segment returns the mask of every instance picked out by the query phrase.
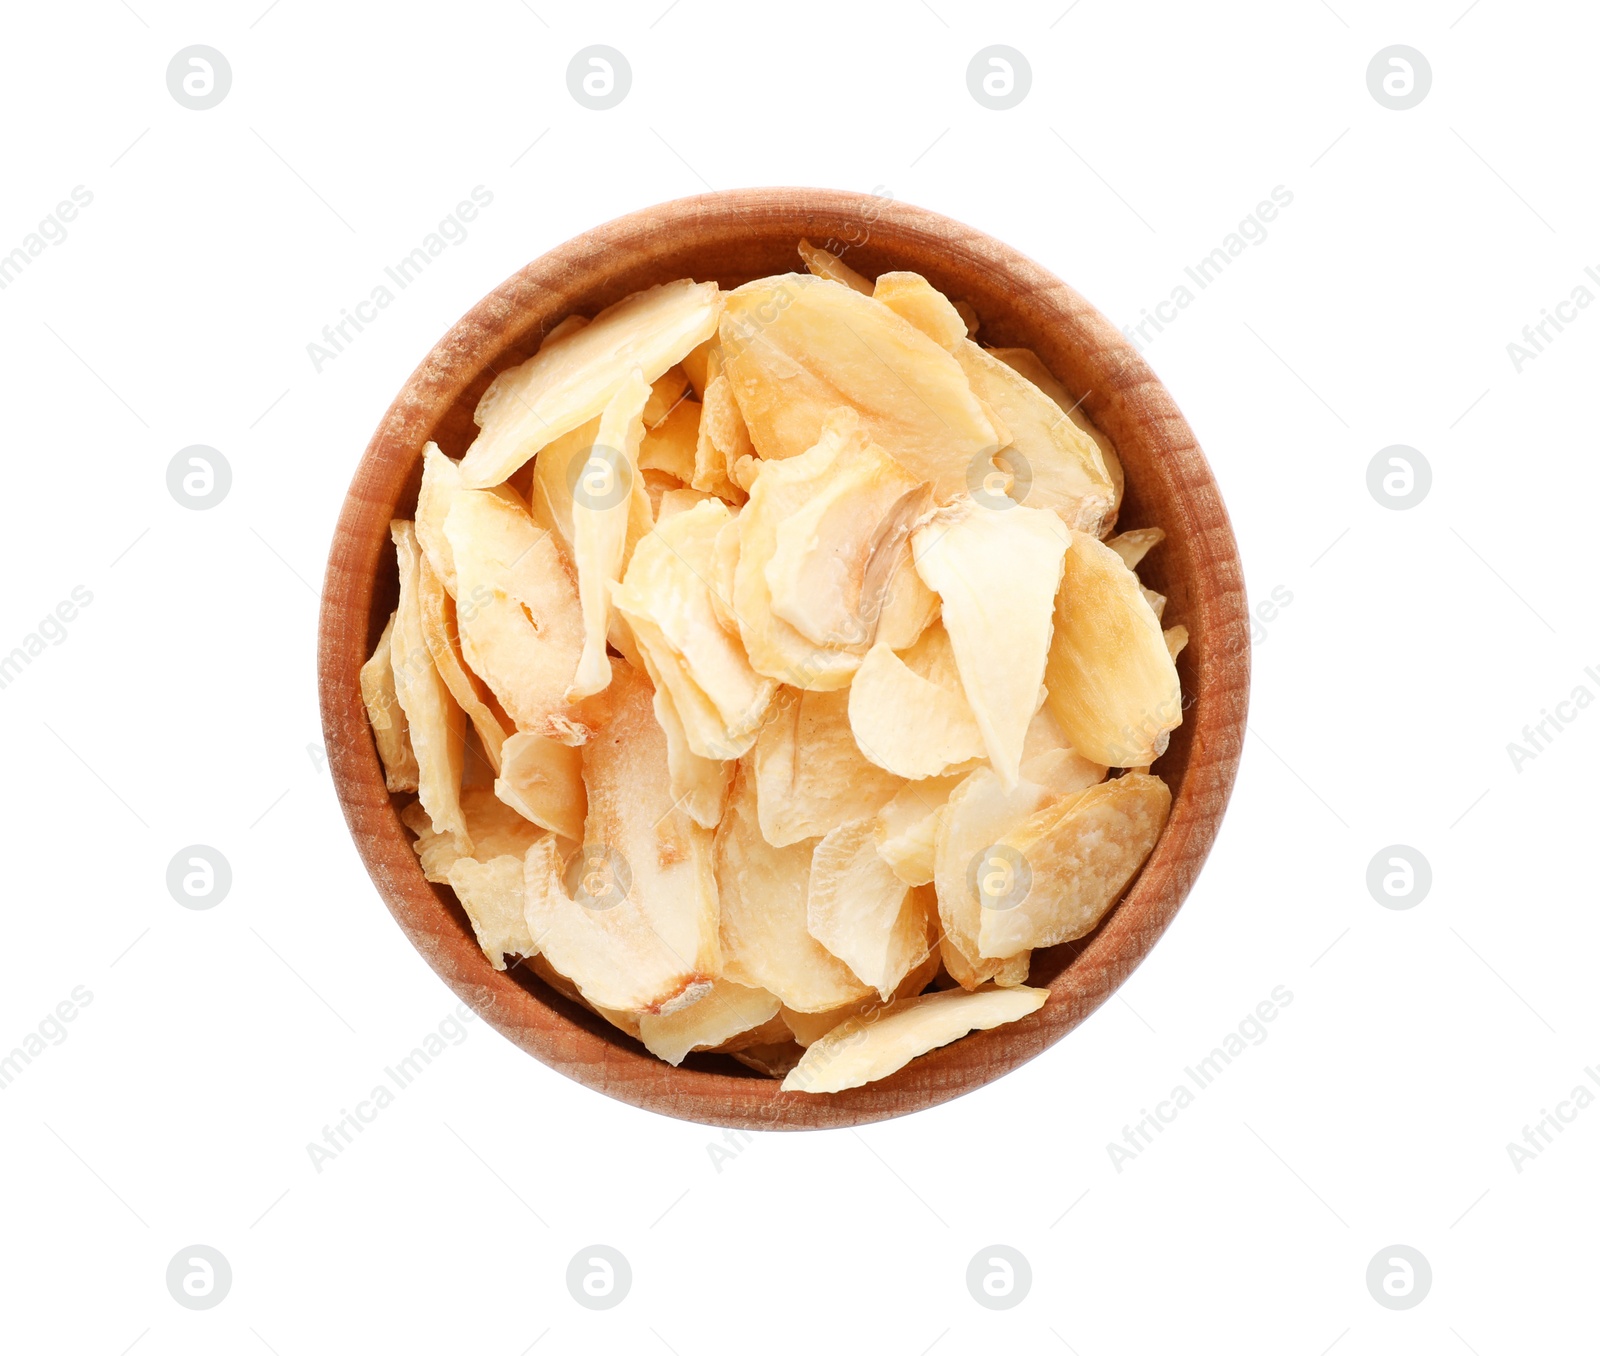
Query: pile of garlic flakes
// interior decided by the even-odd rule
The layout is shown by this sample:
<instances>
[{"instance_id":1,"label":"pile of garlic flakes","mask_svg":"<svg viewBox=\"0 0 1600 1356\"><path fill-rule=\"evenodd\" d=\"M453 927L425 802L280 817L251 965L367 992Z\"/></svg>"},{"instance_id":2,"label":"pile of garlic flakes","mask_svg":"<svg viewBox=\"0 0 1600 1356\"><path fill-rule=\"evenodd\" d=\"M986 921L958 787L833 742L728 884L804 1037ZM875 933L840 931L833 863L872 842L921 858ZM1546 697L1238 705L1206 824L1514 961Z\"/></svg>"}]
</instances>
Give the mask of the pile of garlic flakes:
<instances>
[{"instance_id":1,"label":"pile of garlic flakes","mask_svg":"<svg viewBox=\"0 0 1600 1356\"><path fill-rule=\"evenodd\" d=\"M715 283L669 282L553 328L534 357L494 378L475 411L480 432L459 463L428 443L414 520L393 522L400 600L360 681L390 791L417 793L402 812L428 880L450 886L496 968L513 958L674 1065L692 1051L722 1051L804 1093L834 1092L885 1076L931 1048L1035 1012L1049 991L1027 987L1031 952L1091 932L1147 858L1168 816L1169 789L1148 771L1182 716L1175 657L1187 638L1134 572L1160 529L1112 532L1123 487L1116 453L1031 351L980 347L975 315L911 272L868 279L802 241L807 272L761 278L724 294Z\"/></svg>"}]
</instances>

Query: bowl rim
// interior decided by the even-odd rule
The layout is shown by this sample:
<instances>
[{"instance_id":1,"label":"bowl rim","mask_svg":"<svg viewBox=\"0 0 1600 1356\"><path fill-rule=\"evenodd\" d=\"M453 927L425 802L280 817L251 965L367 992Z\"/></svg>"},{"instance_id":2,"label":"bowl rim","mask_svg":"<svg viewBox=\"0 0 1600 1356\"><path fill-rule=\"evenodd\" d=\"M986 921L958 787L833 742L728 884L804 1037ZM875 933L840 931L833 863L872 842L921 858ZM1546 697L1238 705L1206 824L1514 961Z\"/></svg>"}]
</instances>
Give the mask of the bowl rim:
<instances>
[{"instance_id":1,"label":"bowl rim","mask_svg":"<svg viewBox=\"0 0 1600 1356\"><path fill-rule=\"evenodd\" d=\"M720 191L669 201L614 219L540 255L484 297L433 346L397 394L356 466L331 542L319 620L318 686L328 764L352 839L381 897L418 952L457 995L517 1046L581 1084L638 1107L693 1122L743 1129L810 1129L862 1125L943 1103L1008 1073L1062 1038L1111 995L1144 958L1176 914L1210 850L1233 785L1243 743L1249 686L1248 617L1237 545L1214 477L1184 417L1129 340L1074 290L1022 253L948 217L895 200L825 189L763 188ZM781 1092L776 1080L686 1064L674 1069L538 980L492 969L452 899L426 881L384 782L356 679L369 642L372 603L388 525L437 422L514 347L542 334L603 283L611 260L664 256L687 231L738 239L741 229L814 236L830 226L880 240L927 242L957 265L997 272L1050 329L1030 336L1053 372L1074 366L1089 414L1122 452L1125 439L1145 449L1168 505L1182 520L1182 548L1194 565L1187 604L1186 761L1162 838L1119 902L1049 981L1052 999L1030 1017L929 1052L885 1080L829 1096Z\"/></svg>"}]
</instances>

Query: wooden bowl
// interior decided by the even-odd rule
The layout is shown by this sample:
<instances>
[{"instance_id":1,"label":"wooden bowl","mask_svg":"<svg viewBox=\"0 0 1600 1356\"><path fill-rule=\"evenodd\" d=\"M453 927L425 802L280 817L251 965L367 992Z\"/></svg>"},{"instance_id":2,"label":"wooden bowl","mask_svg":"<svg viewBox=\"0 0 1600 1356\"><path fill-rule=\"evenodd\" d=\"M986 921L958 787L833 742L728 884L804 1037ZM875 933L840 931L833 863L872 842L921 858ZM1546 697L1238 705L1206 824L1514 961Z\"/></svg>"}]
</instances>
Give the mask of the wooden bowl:
<instances>
[{"instance_id":1,"label":"wooden bowl","mask_svg":"<svg viewBox=\"0 0 1600 1356\"><path fill-rule=\"evenodd\" d=\"M1236 545L1216 483L1188 425L1165 390L1120 332L1068 287L1028 258L973 229L928 211L876 197L812 189L758 189L707 194L656 206L598 227L529 264L476 305L426 356L386 413L355 472L330 551L320 623L319 686L329 766L356 846L397 922L433 968L485 1020L542 1062L603 1093L644 1108L697 1122L751 1129L799 1129L859 1125L928 1107L970 1091L1043 1052L1104 1001L1150 950L1184 899L1212 843L1232 785L1245 729L1249 658L1246 604ZM1127 472L1127 493L1118 526L1161 526L1168 539L1140 568L1149 585L1168 596L1167 621L1186 624L1191 639L1178 662L1187 710L1156 770L1174 791L1170 820L1142 873L1091 936L1034 954L1031 983L1050 987L1052 997L1037 1014L925 1054L888 1079L830 1096L790 1093L726 1056L692 1055L677 1069L660 1062L595 1015L548 989L523 966L497 973L480 952L464 914L448 890L427 883L385 785L359 691L358 674L398 597L388 522L413 513L426 440L459 458L476 434L471 413L493 375L530 357L550 327L573 312L590 314L647 285L686 276L731 287L759 276L800 269L799 238L844 250L847 262L870 277L891 269L911 269L978 310L985 344L1032 347L1114 442Z\"/></svg>"}]
</instances>

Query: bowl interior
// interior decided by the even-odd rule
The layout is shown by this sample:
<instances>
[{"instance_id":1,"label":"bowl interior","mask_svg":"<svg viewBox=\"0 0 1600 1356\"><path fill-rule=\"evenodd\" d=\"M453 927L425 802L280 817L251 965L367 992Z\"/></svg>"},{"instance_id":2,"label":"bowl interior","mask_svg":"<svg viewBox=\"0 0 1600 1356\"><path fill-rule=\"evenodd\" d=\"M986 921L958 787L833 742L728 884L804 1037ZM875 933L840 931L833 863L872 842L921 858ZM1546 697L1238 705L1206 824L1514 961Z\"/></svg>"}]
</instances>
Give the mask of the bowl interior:
<instances>
[{"instance_id":1,"label":"bowl interior","mask_svg":"<svg viewBox=\"0 0 1600 1356\"><path fill-rule=\"evenodd\" d=\"M958 1096L1032 1057L1080 1021L1126 977L1170 921L1212 841L1238 763L1248 677L1247 623L1236 547L1213 479L1185 421L1128 342L1072 290L1020 254L958 223L890 200L812 190L754 190L682 200L611 222L538 259L481 302L434 348L397 398L359 465L330 556L322 625L321 687L330 764L358 847L395 917L441 976L504 1034L547 1063L616 1097L687 1119L754 1129L859 1124ZM1030 1018L932 1052L886 1080L829 1097L790 1093L727 1056L691 1055L678 1070L662 1064L588 1010L554 992L522 965L501 974L488 966L452 893L425 881L395 812L406 797L388 797L362 709L355 675L379 637L399 592L387 521L413 513L426 440L459 458L477 434L472 411L493 376L532 355L549 329L573 312L589 315L641 288L683 276L731 287L767 274L802 270L795 246L802 237L832 250L868 278L892 269L912 270L978 311L980 343L1032 348L1115 444L1128 482L1117 528L1161 526L1168 537L1139 567L1146 584L1169 597L1164 623L1188 626L1190 642L1178 661L1186 716L1154 769L1174 791L1170 821L1150 860L1118 906L1085 939L1034 953L1030 983L1052 988L1051 1002Z\"/></svg>"}]
</instances>

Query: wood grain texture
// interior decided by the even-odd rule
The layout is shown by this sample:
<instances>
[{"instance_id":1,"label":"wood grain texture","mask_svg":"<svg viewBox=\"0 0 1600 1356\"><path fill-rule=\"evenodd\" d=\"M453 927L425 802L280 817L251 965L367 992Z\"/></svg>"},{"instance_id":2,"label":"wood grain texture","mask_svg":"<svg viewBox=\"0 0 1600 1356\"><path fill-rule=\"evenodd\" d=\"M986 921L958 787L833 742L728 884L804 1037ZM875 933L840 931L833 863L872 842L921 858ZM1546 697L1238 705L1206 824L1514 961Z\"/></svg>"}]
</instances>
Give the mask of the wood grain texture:
<instances>
[{"instance_id":1,"label":"wood grain texture","mask_svg":"<svg viewBox=\"0 0 1600 1356\"><path fill-rule=\"evenodd\" d=\"M905 1114L969 1092L1043 1052L1106 1000L1153 946L1184 900L1211 846L1233 784L1245 727L1249 671L1247 612L1237 548L1217 485L1185 419L1130 343L1077 293L1026 257L971 228L919 208L868 196L812 189L757 189L703 195L647 209L592 230L528 265L473 308L424 359L384 417L356 470L330 549L320 623L319 686L329 764L356 848L394 917L434 970L487 1021L537 1059L591 1088L648 1110L708 1124L754 1129L803 1129L857 1125ZM431 438L458 458L476 433L471 413L492 376L530 356L550 327L574 311L588 315L644 286L684 276L734 286L761 275L801 269L795 246L801 237L846 247L846 261L869 277L889 269L911 269L978 309L983 343L1032 347L1114 442L1126 468L1128 490L1118 527L1161 526L1168 540L1140 566L1147 584L1168 596L1167 622L1187 625L1191 641L1178 662L1187 711L1156 771L1174 790L1170 821L1143 871L1094 934L1034 955L1032 983L1050 987L1052 998L1033 1016L927 1054L886 1080L828 1097L789 1092L725 1056L694 1055L674 1070L521 968L496 973L481 953L451 892L426 882L385 785L359 693L358 673L395 601L396 580L387 522L414 512L422 445Z\"/></svg>"}]
</instances>

